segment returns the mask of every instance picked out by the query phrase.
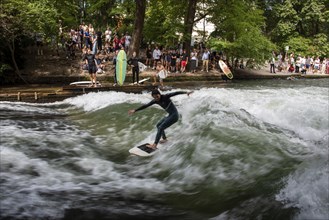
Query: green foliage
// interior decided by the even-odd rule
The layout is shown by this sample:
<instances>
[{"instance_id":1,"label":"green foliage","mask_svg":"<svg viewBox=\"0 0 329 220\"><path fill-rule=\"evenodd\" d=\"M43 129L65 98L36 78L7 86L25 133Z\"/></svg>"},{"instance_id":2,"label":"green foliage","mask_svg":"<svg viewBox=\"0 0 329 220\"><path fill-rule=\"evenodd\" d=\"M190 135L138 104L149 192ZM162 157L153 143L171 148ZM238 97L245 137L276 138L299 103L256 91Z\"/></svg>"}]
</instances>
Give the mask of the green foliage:
<instances>
[{"instance_id":1,"label":"green foliage","mask_svg":"<svg viewBox=\"0 0 329 220\"><path fill-rule=\"evenodd\" d=\"M11 70L12 70L12 67L10 65L6 64L0 64L0 76L3 76L6 71Z\"/></svg>"},{"instance_id":2,"label":"green foliage","mask_svg":"<svg viewBox=\"0 0 329 220\"><path fill-rule=\"evenodd\" d=\"M233 0L225 4L223 3L218 9L213 11L213 16L211 20L219 30L216 36L210 40L209 44L212 49L223 51L232 60L235 58L249 58L259 63L267 59L268 54L275 48L275 45L270 42L262 32L262 28L264 27L264 18L262 14L262 10L259 10L257 6L251 2L245 2Z\"/></svg>"},{"instance_id":3,"label":"green foliage","mask_svg":"<svg viewBox=\"0 0 329 220\"><path fill-rule=\"evenodd\" d=\"M65 0L47 0L50 7L54 8L57 12L57 16L52 18L58 23L60 19L61 20L63 27L63 28L66 32L68 28L72 28L76 27L79 23L79 18L80 20L82 15L81 15L84 10L85 5L87 4L85 0L69 0L71 1Z\"/></svg>"},{"instance_id":4,"label":"green foliage","mask_svg":"<svg viewBox=\"0 0 329 220\"><path fill-rule=\"evenodd\" d=\"M323 57L329 57L329 41L328 36L322 33L315 35L312 42L313 49L314 53L312 53L316 56Z\"/></svg>"},{"instance_id":5,"label":"green foliage","mask_svg":"<svg viewBox=\"0 0 329 220\"><path fill-rule=\"evenodd\" d=\"M21 80L25 81L21 75L19 70L24 61L22 59L22 54L16 51L21 51L25 39L33 38L35 33L42 33L51 36L56 32L56 22L57 10L52 5L50 0L32 0L28 1L22 0L3 0L0 9L0 47L5 57L10 57L10 59L1 58L0 62L2 74L8 70L8 65L10 65L14 71L8 71L12 73L15 72L16 74Z\"/></svg>"},{"instance_id":6,"label":"green foliage","mask_svg":"<svg viewBox=\"0 0 329 220\"><path fill-rule=\"evenodd\" d=\"M294 37L289 39L286 44L288 47L289 45L289 49L288 53L294 52L295 54L299 54L304 56L309 55L309 54L314 52L314 48L311 47L311 40L301 36L297 36L299 37Z\"/></svg>"},{"instance_id":7,"label":"green foliage","mask_svg":"<svg viewBox=\"0 0 329 220\"><path fill-rule=\"evenodd\" d=\"M88 23L92 23L96 28L103 30L108 26L115 29L118 32L122 33L126 31L131 31L134 18L135 14L134 15L135 7L135 2L132 0L126 0L122 2L114 0L88 0L88 8L87 6L85 21L88 21Z\"/></svg>"},{"instance_id":8,"label":"green foliage","mask_svg":"<svg viewBox=\"0 0 329 220\"><path fill-rule=\"evenodd\" d=\"M1 31L5 41L13 41L17 37L26 35L30 36L35 33L40 32L44 33L49 36L53 34L57 31L56 24L57 26L56 16L57 18L57 13L56 9L52 5L50 0L36 0L27 2L24 0L5 0L2 5L0 17L1 21Z\"/></svg>"},{"instance_id":9,"label":"green foliage","mask_svg":"<svg viewBox=\"0 0 329 220\"><path fill-rule=\"evenodd\" d=\"M146 14L144 30L144 40L148 42L152 41L156 43L170 47L176 45L179 38L183 31L183 26L182 22L184 17L184 8L186 8L184 1L166 0L151 0L147 9Z\"/></svg>"},{"instance_id":10,"label":"green foliage","mask_svg":"<svg viewBox=\"0 0 329 220\"><path fill-rule=\"evenodd\" d=\"M311 56L328 57L329 55L329 46L328 37L324 34L318 34L312 38L307 38L300 36L291 38L284 44L289 47L289 53L293 52L296 54L300 54L304 56L308 56L307 55Z\"/></svg>"},{"instance_id":11,"label":"green foliage","mask_svg":"<svg viewBox=\"0 0 329 220\"><path fill-rule=\"evenodd\" d=\"M287 0L283 2L278 0L273 2L273 10L274 20L276 21L276 25L269 31L271 39L280 46L281 46L292 38L295 38L300 36L311 39L314 36L318 34L323 33L328 36L329 32L328 28L329 12L328 7L326 7L326 0L307 0L303 1L295 0ZM272 20L268 20L267 23L273 22Z\"/></svg>"}]
</instances>

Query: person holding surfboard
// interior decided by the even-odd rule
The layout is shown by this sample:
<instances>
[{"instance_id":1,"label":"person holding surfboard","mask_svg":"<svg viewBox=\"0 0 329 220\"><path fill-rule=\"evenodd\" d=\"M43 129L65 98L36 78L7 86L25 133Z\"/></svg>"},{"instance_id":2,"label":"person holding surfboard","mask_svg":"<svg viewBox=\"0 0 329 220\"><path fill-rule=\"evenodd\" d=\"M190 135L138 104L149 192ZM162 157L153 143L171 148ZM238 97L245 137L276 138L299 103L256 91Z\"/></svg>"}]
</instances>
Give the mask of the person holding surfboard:
<instances>
[{"instance_id":1,"label":"person holding surfboard","mask_svg":"<svg viewBox=\"0 0 329 220\"><path fill-rule=\"evenodd\" d=\"M157 126L157 132L154 143L152 144L147 145L147 147L154 149L156 149L159 142L162 136L161 144L167 141L167 138L165 134L165 129L169 127L178 121L179 117L179 115L176 106L175 106L170 98L174 96L182 94L187 94L189 97L189 95L194 92L192 91L187 92L183 91L174 92L166 94L162 94L158 91L160 90L154 89L151 94L153 98L154 99L147 104L143 105L136 109L129 110L127 114L131 115L138 111L142 110L152 105L157 104L161 106L169 115L158 122L156 126Z\"/></svg>"},{"instance_id":2,"label":"person holding surfboard","mask_svg":"<svg viewBox=\"0 0 329 220\"><path fill-rule=\"evenodd\" d=\"M157 72L153 74L153 79L154 81L153 85L156 85L157 81L157 78L159 78L159 81L162 89L164 87L163 80L164 79L167 77L167 72L164 67L162 63L158 61L156 69L157 71Z\"/></svg>"}]
</instances>

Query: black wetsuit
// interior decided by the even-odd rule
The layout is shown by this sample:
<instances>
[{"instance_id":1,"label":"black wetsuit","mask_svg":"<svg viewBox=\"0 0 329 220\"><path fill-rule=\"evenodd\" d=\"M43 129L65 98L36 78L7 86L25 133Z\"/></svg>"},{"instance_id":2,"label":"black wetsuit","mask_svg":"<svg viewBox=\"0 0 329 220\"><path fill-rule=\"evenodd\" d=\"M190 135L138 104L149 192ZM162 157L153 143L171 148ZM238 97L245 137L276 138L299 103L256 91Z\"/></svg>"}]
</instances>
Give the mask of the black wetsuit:
<instances>
[{"instance_id":1,"label":"black wetsuit","mask_svg":"<svg viewBox=\"0 0 329 220\"><path fill-rule=\"evenodd\" d=\"M95 74L97 70L95 60L95 55L93 54L86 54L84 58L84 60L87 60L88 64L88 70L89 74Z\"/></svg>"},{"instance_id":2,"label":"black wetsuit","mask_svg":"<svg viewBox=\"0 0 329 220\"><path fill-rule=\"evenodd\" d=\"M135 111L139 111L144 109L154 104L157 104L161 106L165 111L169 113L169 115L158 122L157 127L158 131L154 143L157 145L162 135L162 139L166 139L166 136L164 130L170 126L178 121L179 117L178 111L173 103L170 98L171 97L182 94L187 94L187 92L186 92L180 91L182 92L175 92L162 95L159 101L157 101L154 99L150 102L136 109Z\"/></svg>"},{"instance_id":3,"label":"black wetsuit","mask_svg":"<svg viewBox=\"0 0 329 220\"><path fill-rule=\"evenodd\" d=\"M135 77L137 81L136 81L138 84L139 80L139 68L138 64L139 60L137 57L132 57L134 58L130 58L127 63L129 63L127 64L134 66L132 67L133 83L135 82Z\"/></svg>"}]
</instances>

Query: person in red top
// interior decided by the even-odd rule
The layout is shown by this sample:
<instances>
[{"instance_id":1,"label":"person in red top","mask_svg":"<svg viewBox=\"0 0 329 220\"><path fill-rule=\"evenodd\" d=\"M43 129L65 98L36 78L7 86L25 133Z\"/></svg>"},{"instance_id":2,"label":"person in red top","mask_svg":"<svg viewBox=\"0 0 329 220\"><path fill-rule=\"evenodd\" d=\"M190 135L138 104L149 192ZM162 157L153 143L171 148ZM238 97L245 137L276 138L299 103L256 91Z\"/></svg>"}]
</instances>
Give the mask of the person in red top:
<instances>
[{"instance_id":1,"label":"person in red top","mask_svg":"<svg viewBox=\"0 0 329 220\"><path fill-rule=\"evenodd\" d=\"M184 49L182 54L181 57L181 73L185 72L187 63L188 63L188 56L185 49Z\"/></svg>"},{"instance_id":2,"label":"person in red top","mask_svg":"<svg viewBox=\"0 0 329 220\"><path fill-rule=\"evenodd\" d=\"M122 34L122 36L120 40L120 43L123 48L125 47L125 40L126 38L124 34Z\"/></svg>"},{"instance_id":3,"label":"person in red top","mask_svg":"<svg viewBox=\"0 0 329 220\"><path fill-rule=\"evenodd\" d=\"M113 46L114 50L119 50L120 48L120 40L116 34L113 40Z\"/></svg>"}]
</instances>

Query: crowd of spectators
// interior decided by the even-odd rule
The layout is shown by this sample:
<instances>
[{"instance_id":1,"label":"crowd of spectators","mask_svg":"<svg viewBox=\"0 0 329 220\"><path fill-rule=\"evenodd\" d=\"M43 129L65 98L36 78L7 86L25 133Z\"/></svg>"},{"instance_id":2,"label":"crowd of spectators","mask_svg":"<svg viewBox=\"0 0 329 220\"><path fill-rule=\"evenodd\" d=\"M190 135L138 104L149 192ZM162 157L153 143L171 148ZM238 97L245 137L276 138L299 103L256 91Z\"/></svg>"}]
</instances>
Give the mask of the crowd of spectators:
<instances>
[{"instance_id":1,"label":"crowd of spectators","mask_svg":"<svg viewBox=\"0 0 329 220\"><path fill-rule=\"evenodd\" d=\"M96 83L96 73L100 74L105 72L106 63L109 62L115 64L116 55L118 50L123 49L127 52L131 43L132 39L128 32L119 34L116 30L107 27L103 34L100 28L95 29L92 24L82 24L76 29L72 29L64 33L61 27L59 31L61 44L65 51L67 59L75 59L77 52L82 55L82 69L88 70L92 82L95 87ZM228 64L225 56L222 52L210 51L203 42L199 43L194 43L189 55L183 47L182 43L177 43L177 46L166 47L152 43L147 44L146 50L142 49L140 54L132 53L135 55L127 58L132 60L129 64L133 73L133 83L139 83L139 71L135 63L142 62L150 71L155 70L154 72L165 71L166 75L173 73L177 74L188 72L194 73L200 71L208 73L211 69L219 69L218 61L222 60ZM284 56L280 53L273 52L269 61L271 73L281 72L290 73L315 74L329 74L329 58L320 59L320 57L295 55L294 53ZM243 62L239 63L237 59L235 63L235 68L244 68ZM37 45L41 45L40 38L37 38ZM38 50L38 54L42 55L42 50ZM157 68L161 63L161 69Z\"/></svg>"},{"instance_id":2,"label":"crowd of spectators","mask_svg":"<svg viewBox=\"0 0 329 220\"><path fill-rule=\"evenodd\" d=\"M270 72L272 73L276 73L276 71L281 72L290 73L313 74L329 74L329 58L323 57L325 58L321 58L318 56L303 56L299 54L297 55L293 54L295 53L290 53L290 55L286 54L283 57L282 53L276 54L273 50L272 55L270 61L269 60L270 66Z\"/></svg>"},{"instance_id":3,"label":"crowd of spectators","mask_svg":"<svg viewBox=\"0 0 329 220\"><path fill-rule=\"evenodd\" d=\"M123 48L127 52L132 39L128 32L120 34L107 27L104 33L99 29L95 30L92 24L87 25L82 24L76 29L71 29L68 33L64 33L60 30L61 43L65 48L67 52L67 58L73 57L75 55L75 51L79 50L83 51L88 47L93 54L108 55L113 55L116 50ZM141 54L142 60L144 61L145 65L154 70L158 61L162 63L169 72L186 72L186 67L189 62L192 61L202 60L202 71L209 71L209 68L214 68L213 61L218 58L215 52L211 53L205 46L203 43L197 44L192 50L189 57L180 42L174 47L166 48L160 45L157 45L152 42L147 46L145 53ZM195 62L195 68L192 67L194 73L197 69L199 62ZM207 67L207 63L209 63L208 69Z\"/></svg>"}]
</instances>

